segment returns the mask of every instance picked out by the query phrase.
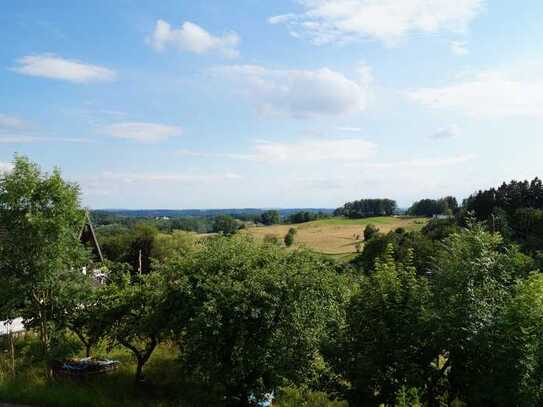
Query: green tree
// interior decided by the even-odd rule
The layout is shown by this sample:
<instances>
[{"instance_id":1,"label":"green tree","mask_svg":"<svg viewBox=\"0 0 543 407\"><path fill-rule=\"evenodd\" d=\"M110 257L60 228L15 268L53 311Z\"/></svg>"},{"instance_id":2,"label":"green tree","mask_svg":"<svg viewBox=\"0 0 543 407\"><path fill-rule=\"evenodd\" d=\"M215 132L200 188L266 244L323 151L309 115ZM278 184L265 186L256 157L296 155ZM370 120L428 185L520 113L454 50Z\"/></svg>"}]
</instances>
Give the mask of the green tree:
<instances>
[{"instance_id":1,"label":"green tree","mask_svg":"<svg viewBox=\"0 0 543 407\"><path fill-rule=\"evenodd\" d=\"M493 352L493 341L497 319L509 299L516 280L525 277L530 270L532 263L514 247L505 246L500 235L488 232L482 225L476 224L459 233L449 236L444 242L442 249L437 252L432 278L434 327L434 343L440 355L444 355L447 360L441 371L442 375L447 375L451 396L460 398L472 405L487 405L488 387L487 379Z\"/></svg>"},{"instance_id":2,"label":"green tree","mask_svg":"<svg viewBox=\"0 0 543 407\"><path fill-rule=\"evenodd\" d=\"M166 261L169 258L181 255L187 255L195 249L196 243L194 234L188 232L176 230L170 234L158 234L155 239L153 249L151 254L152 258L156 259L162 262Z\"/></svg>"},{"instance_id":3,"label":"green tree","mask_svg":"<svg viewBox=\"0 0 543 407\"><path fill-rule=\"evenodd\" d=\"M59 302L72 282L83 278L82 267L87 264L88 254L78 240L84 217L84 211L80 207L78 186L64 181L56 168L51 174L42 172L38 166L27 159L16 155L13 171L0 175L0 224L6 232L0 239L0 273L2 277L2 283L12 288L12 302L26 319L27 324L37 327L44 355L49 353L51 336L50 328L58 314Z\"/></svg>"},{"instance_id":4,"label":"green tree","mask_svg":"<svg viewBox=\"0 0 543 407\"><path fill-rule=\"evenodd\" d=\"M100 300L96 283L87 278L81 280L76 284L72 284L66 290L65 294L60 298L56 316L57 328L66 328L75 334L84 347L86 356L90 358L92 349L104 336L105 327L102 320L98 317Z\"/></svg>"},{"instance_id":5,"label":"green tree","mask_svg":"<svg viewBox=\"0 0 543 407\"><path fill-rule=\"evenodd\" d=\"M270 210L263 212L260 217L261 222L265 225L269 225L278 224L281 222L279 211L275 210Z\"/></svg>"},{"instance_id":6,"label":"green tree","mask_svg":"<svg viewBox=\"0 0 543 407\"><path fill-rule=\"evenodd\" d=\"M543 404L543 275L538 273L532 275L518 286L513 297L508 303L498 321L498 334L494 343L494 348L492 369L488 372L492 379L489 388L489 392L492 397L491 404L498 406L538 406Z\"/></svg>"},{"instance_id":7,"label":"green tree","mask_svg":"<svg viewBox=\"0 0 543 407\"><path fill-rule=\"evenodd\" d=\"M101 288L96 316L100 320L99 326L105 327L105 333L113 344L117 343L131 351L136 361L136 370L135 377L137 382L144 382L143 368L160 342L168 332L172 313L168 306L168 300L165 277L160 273L155 271L145 275L135 276L131 279L129 274L118 275L115 280L108 285Z\"/></svg>"},{"instance_id":8,"label":"green tree","mask_svg":"<svg viewBox=\"0 0 543 407\"><path fill-rule=\"evenodd\" d=\"M259 245L245 237L230 239L219 237L205 242L203 248L192 256L178 259L167 266L171 275L169 279L179 285L177 292L182 316L179 320L189 322L186 326L181 322L178 330L185 366L213 386L219 385L229 405L249 405L251 398L262 400L264 394L270 392L287 380L297 383L305 383L314 377L320 344L329 320L341 320L341 303L345 297L345 286L329 264L310 254L302 252L287 253L276 245ZM186 303L191 303L190 312L186 311Z\"/></svg>"},{"instance_id":9,"label":"green tree","mask_svg":"<svg viewBox=\"0 0 543 407\"><path fill-rule=\"evenodd\" d=\"M213 225L213 231L216 233L222 233L227 236L234 234L239 228L239 223L236 219L229 215L222 215L215 217Z\"/></svg>"},{"instance_id":10,"label":"green tree","mask_svg":"<svg viewBox=\"0 0 543 407\"><path fill-rule=\"evenodd\" d=\"M287 234L285 235L284 240L285 245L288 247L292 246L292 245L294 242L295 236L297 232L298 231L294 228L290 228Z\"/></svg>"},{"instance_id":11,"label":"green tree","mask_svg":"<svg viewBox=\"0 0 543 407\"><path fill-rule=\"evenodd\" d=\"M128 251L124 260L132 265L134 273L141 273L146 274L150 272L152 268L152 256L158 231L154 225L143 223L135 224L129 239Z\"/></svg>"},{"instance_id":12,"label":"green tree","mask_svg":"<svg viewBox=\"0 0 543 407\"><path fill-rule=\"evenodd\" d=\"M365 228L363 232L364 239L366 242L370 240L373 237L379 234L379 229L373 224L368 224Z\"/></svg>"},{"instance_id":13,"label":"green tree","mask_svg":"<svg viewBox=\"0 0 543 407\"><path fill-rule=\"evenodd\" d=\"M393 256L393 247L389 245L383 257L377 260L374 273L363 279L358 290L347 307L346 325L338 336L338 347L330 356L337 370L349 380L352 387L350 398L354 405L377 405L381 403L393 403L397 393L404 386L408 388L423 386L430 373L434 353L429 341L429 320L430 290L426 279L418 276L408 257L405 264L397 263Z\"/></svg>"}]
</instances>

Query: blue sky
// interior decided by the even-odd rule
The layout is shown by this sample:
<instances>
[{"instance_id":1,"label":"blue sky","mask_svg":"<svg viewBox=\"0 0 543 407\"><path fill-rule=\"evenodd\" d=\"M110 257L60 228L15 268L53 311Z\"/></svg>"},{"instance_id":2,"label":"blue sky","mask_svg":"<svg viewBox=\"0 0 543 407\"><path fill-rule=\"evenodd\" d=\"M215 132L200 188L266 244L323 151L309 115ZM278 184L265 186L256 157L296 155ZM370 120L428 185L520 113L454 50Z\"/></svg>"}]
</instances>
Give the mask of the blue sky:
<instances>
[{"instance_id":1,"label":"blue sky","mask_svg":"<svg viewBox=\"0 0 543 407\"><path fill-rule=\"evenodd\" d=\"M97 208L336 207L349 200L365 197L389 197L406 207L415 199L453 194L462 199L474 191L508 180L543 176L543 55L543 3L538 1L474 0L255 0L160 1L130 0L59 1L10 0L3 2L0 23L0 169L7 170L15 153L27 155L47 170L59 165L66 178L81 184L83 204Z\"/></svg>"}]
</instances>

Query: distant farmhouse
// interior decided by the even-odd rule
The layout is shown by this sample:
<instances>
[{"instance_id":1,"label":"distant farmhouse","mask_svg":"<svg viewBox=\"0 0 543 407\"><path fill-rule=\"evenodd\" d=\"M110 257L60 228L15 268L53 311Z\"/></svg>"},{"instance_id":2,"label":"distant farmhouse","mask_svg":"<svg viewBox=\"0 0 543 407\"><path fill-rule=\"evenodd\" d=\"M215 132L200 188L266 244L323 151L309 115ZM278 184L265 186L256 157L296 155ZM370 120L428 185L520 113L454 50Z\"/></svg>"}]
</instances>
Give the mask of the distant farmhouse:
<instances>
[{"instance_id":1,"label":"distant farmhouse","mask_svg":"<svg viewBox=\"0 0 543 407\"><path fill-rule=\"evenodd\" d=\"M90 217L88 210L85 215L84 223L80 232L79 239L81 243L91 250L92 256L92 262L88 266L83 268L82 272L86 274L90 273L96 281L98 283L103 284L105 281L106 275L104 271L100 266L104 259ZM25 329L22 318L17 318L12 321L0 321L0 336L11 334L20 334L25 332ZM6 239L8 234L7 230L0 225L0 240Z\"/></svg>"}]
</instances>

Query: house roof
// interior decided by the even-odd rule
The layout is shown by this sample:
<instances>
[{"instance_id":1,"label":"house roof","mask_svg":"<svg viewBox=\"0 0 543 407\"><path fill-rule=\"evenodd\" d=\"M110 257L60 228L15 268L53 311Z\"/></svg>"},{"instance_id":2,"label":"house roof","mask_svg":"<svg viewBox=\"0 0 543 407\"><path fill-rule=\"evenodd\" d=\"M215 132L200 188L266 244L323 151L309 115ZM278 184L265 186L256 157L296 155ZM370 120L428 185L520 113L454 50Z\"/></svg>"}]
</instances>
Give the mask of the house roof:
<instances>
[{"instance_id":1,"label":"house roof","mask_svg":"<svg viewBox=\"0 0 543 407\"><path fill-rule=\"evenodd\" d=\"M84 223L80 232L79 237L80 241L85 245L89 245L95 258L100 262L104 261L100 246L98 242L90 216L89 212L86 210ZM7 237L7 230L4 226L0 225L0 240L1 240Z\"/></svg>"},{"instance_id":2,"label":"house roof","mask_svg":"<svg viewBox=\"0 0 543 407\"><path fill-rule=\"evenodd\" d=\"M85 216L85 222L82 228L80 235L80 241L86 245L90 245L93 253L97 260L101 262L104 261L100 246L98 242L90 216L89 211L86 211Z\"/></svg>"}]
</instances>

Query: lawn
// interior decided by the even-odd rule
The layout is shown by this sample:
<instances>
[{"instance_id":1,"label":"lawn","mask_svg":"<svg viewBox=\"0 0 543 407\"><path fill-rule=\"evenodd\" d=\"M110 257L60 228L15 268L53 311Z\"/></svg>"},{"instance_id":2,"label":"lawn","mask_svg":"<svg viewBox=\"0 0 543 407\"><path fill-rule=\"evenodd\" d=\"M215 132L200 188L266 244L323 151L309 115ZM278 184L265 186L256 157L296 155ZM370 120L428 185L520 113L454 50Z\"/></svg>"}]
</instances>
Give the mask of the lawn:
<instances>
[{"instance_id":1,"label":"lawn","mask_svg":"<svg viewBox=\"0 0 543 407\"><path fill-rule=\"evenodd\" d=\"M277 225L249 228L246 232L259 239L262 239L267 236L274 236L281 240L292 226L297 229L294 247L305 247L313 251L336 256L340 259L345 258L356 252L356 247L363 242L363 231L367 224L375 224L381 232L386 233L400 227L410 230L420 230L428 220L424 218L402 217L376 217L360 219L349 219L341 217L334 217L295 225Z\"/></svg>"},{"instance_id":2,"label":"lawn","mask_svg":"<svg viewBox=\"0 0 543 407\"><path fill-rule=\"evenodd\" d=\"M45 379L43 368L40 363L24 364L18 368L19 374L13 378L0 369L0 402L12 402L31 406L48 407L130 407L161 406L167 407L182 406L220 405L209 400L210 391L191 381L181 370L176 349L173 345L162 344L154 353L144 370L150 382L144 385L134 383L134 361L126 351L116 348L106 356L122 361L119 369L108 375L80 380L63 378L49 382Z\"/></svg>"}]
</instances>

